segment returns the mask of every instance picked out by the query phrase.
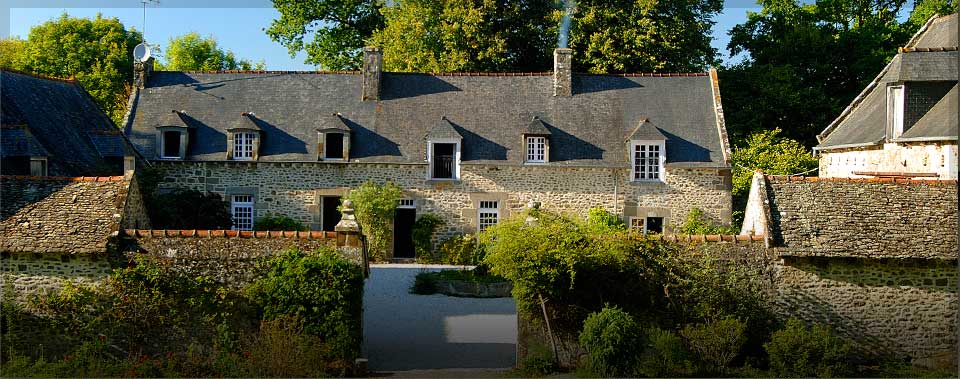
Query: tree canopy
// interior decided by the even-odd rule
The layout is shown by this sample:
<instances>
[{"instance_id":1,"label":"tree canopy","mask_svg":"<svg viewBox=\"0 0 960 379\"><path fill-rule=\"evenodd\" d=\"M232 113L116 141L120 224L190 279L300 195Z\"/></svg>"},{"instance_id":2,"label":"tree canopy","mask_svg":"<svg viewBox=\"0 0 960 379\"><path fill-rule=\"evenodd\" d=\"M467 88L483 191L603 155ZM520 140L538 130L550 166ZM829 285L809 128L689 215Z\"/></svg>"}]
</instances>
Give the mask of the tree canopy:
<instances>
[{"instance_id":1,"label":"tree canopy","mask_svg":"<svg viewBox=\"0 0 960 379\"><path fill-rule=\"evenodd\" d=\"M354 70L360 67L362 48L365 40L382 27L384 18L380 11L383 6L384 0L315 0L311 1L289 0L273 0L273 5L282 16L273 22L265 31L269 37L287 48L292 56L301 51L305 51L307 56L305 63L317 65L325 69L334 70Z\"/></svg>"},{"instance_id":2,"label":"tree canopy","mask_svg":"<svg viewBox=\"0 0 960 379\"><path fill-rule=\"evenodd\" d=\"M230 70L249 70L253 69L262 70L265 65L263 61L254 64L245 59L237 59L232 51L225 51L219 47L214 36L204 37L195 32L192 32L169 39L163 62L158 64L157 69L163 70L180 71L194 70L205 71Z\"/></svg>"}]
</instances>

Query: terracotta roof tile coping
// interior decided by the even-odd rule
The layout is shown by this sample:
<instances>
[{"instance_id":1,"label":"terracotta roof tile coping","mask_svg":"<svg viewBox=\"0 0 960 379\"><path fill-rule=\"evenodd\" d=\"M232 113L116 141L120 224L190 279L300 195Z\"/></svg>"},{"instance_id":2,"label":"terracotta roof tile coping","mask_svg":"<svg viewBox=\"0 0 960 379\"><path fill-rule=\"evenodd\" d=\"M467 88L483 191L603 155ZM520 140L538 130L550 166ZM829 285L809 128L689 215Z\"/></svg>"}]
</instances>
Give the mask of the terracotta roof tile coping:
<instances>
[{"instance_id":1,"label":"terracotta roof tile coping","mask_svg":"<svg viewBox=\"0 0 960 379\"><path fill-rule=\"evenodd\" d=\"M0 180L13 180L36 181L61 181L84 182L107 182L122 181L126 178L123 176L111 176L107 177L103 176L97 177L78 177L56 176L32 176L10 175L0 176Z\"/></svg>"},{"instance_id":2,"label":"terracotta roof tile coping","mask_svg":"<svg viewBox=\"0 0 960 379\"><path fill-rule=\"evenodd\" d=\"M926 48L908 47L902 47L897 50L901 53L920 52L939 52L954 51L958 51L958 46L948 46L950 47L944 46L946 47L930 47Z\"/></svg>"},{"instance_id":3,"label":"terracotta roof tile coping","mask_svg":"<svg viewBox=\"0 0 960 379\"><path fill-rule=\"evenodd\" d=\"M177 230L169 229L157 230L135 229L124 229L125 235L136 237L198 237L208 238L213 237L236 238L288 238L311 239L331 239L336 238L336 232L318 231L247 231L225 230Z\"/></svg>"},{"instance_id":4,"label":"terracotta roof tile coping","mask_svg":"<svg viewBox=\"0 0 960 379\"><path fill-rule=\"evenodd\" d=\"M385 72L390 74L411 75L456 76L467 76L471 77L476 76L499 77L532 76L552 76L554 72L433 72L429 73L407 72ZM199 71L189 70L187 71L157 71L160 72L178 72L190 74L307 74L330 75L344 74L359 75L360 71L268 71L246 70ZM637 73L605 74L573 73L577 75L589 75L623 77L697 77L708 76L707 72L680 73L678 72L671 72L667 73Z\"/></svg>"},{"instance_id":5,"label":"terracotta roof tile coping","mask_svg":"<svg viewBox=\"0 0 960 379\"><path fill-rule=\"evenodd\" d=\"M764 241L764 236L760 235L701 235L691 235L679 234L667 235L657 234L648 236L649 239L672 242L743 242Z\"/></svg>"},{"instance_id":6,"label":"terracotta roof tile coping","mask_svg":"<svg viewBox=\"0 0 960 379\"><path fill-rule=\"evenodd\" d=\"M803 182L839 182L862 183L887 183L910 184L945 185L958 185L958 180L944 180L922 179L896 178L831 178L809 177L778 175L765 175L767 180L778 181Z\"/></svg>"}]
</instances>

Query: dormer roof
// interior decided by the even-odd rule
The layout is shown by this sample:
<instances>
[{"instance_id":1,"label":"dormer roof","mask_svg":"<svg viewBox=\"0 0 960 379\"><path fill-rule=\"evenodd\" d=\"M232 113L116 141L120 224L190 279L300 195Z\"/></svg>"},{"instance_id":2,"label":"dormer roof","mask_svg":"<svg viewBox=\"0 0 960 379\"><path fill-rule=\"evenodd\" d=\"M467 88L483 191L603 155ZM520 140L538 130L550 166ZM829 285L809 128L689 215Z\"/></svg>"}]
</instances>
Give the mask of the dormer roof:
<instances>
[{"instance_id":1,"label":"dormer roof","mask_svg":"<svg viewBox=\"0 0 960 379\"><path fill-rule=\"evenodd\" d=\"M649 118L643 118L628 139L632 141L645 140L666 140L667 138L661 131L650 122Z\"/></svg>"},{"instance_id":2,"label":"dormer roof","mask_svg":"<svg viewBox=\"0 0 960 379\"><path fill-rule=\"evenodd\" d=\"M334 113L329 115L322 117L320 123L320 127L316 129L319 132L333 132L350 133L351 129L344 118L340 113Z\"/></svg>"},{"instance_id":3,"label":"dormer roof","mask_svg":"<svg viewBox=\"0 0 960 379\"><path fill-rule=\"evenodd\" d=\"M19 125L17 126L9 125L0 127L0 157L4 158L11 157L45 157L50 154L33 135L29 131L26 125Z\"/></svg>"},{"instance_id":4,"label":"dormer roof","mask_svg":"<svg viewBox=\"0 0 960 379\"><path fill-rule=\"evenodd\" d=\"M427 133L426 138L427 140L440 139L463 139L462 135L458 132L452 122L445 117L447 116L442 116L439 122L437 122L433 128Z\"/></svg>"},{"instance_id":5,"label":"dormer roof","mask_svg":"<svg viewBox=\"0 0 960 379\"><path fill-rule=\"evenodd\" d=\"M231 127L226 130L231 131L241 131L243 130L262 131L261 127L258 125L255 113L249 112L243 112L237 120L233 123Z\"/></svg>"},{"instance_id":6,"label":"dormer roof","mask_svg":"<svg viewBox=\"0 0 960 379\"><path fill-rule=\"evenodd\" d=\"M183 118L187 115L185 111L171 110L170 112L165 114L158 118L154 126L157 128L166 127L170 127L191 128L190 124Z\"/></svg>"},{"instance_id":7,"label":"dormer roof","mask_svg":"<svg viewBox=\"0 0 960 379\"><path fill-rule=\"evenodd\" d=\"M523 134L530 135L547 136L551 134L545 122L538 116L534 116L523 131Z\"/></svg>"}]
</instances>

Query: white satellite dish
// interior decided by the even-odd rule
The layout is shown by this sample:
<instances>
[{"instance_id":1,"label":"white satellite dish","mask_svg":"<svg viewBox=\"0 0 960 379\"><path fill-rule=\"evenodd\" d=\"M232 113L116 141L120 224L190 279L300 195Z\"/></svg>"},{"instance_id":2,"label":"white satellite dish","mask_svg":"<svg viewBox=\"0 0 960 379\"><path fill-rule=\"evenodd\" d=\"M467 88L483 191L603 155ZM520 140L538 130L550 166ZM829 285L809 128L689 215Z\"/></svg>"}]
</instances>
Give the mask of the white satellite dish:
<instances>
[{"instance_id":1,"label":"white satellite dish","mask_svg":"<svg viewBox=\"0 0 960 379\"><path fill-rule=\"evenodd\" d=\"M134 47L133 56L137 61L142 62L146 62L151 56L151 52L149 46L144 43L141 43Z\"/></svg>"}]
</instances>

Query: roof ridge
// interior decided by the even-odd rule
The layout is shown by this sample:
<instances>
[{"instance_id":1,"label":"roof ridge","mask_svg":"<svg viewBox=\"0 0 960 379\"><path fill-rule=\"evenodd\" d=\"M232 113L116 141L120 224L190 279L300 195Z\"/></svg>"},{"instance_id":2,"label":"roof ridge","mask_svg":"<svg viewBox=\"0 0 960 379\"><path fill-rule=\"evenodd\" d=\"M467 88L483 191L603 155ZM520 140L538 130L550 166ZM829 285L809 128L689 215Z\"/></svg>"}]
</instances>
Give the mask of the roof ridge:
<instances>
[{"instance_id":1,"label":"roof ridge","mask_svg":"<svg viewBox=\"0 0 960 379\"><path fill-rule=\"evenodd\" d=\"M305 74L334 75L343 74L356 75L362 73L359 71L335 71L319 70L315 71L295 70L226 70L208 71L196 70L174 71L161 71L155 71L155 73L175 73L198 74ZM384 73L406 75L456 76L485 76L494 77L537 76L552 76L554 72L396 72L384 71ZM682 72L638 73L610 73L604 74L582 73L572 73L576 75L589 76L636 77L701 77L710 75L706 72Z\"/></svg>"},{"instance_id":2,"label":"roof ridge","mask_svg":"<svg viewBox=\"0 0 960 379\"><path fill-rule=\"evenodd\" d=\"M360 74L360 71L340 71L318 70L313 71L305 70L214 70L184 70L180 71L170 70L158 70L153 73L176 73L199 74L317 74L321 75L344 74Z\"/></svg>"},{"instance_id":3,"label":"roof ridge","mask_svg":"<svg viewBox=\"0 0 960 379\"><path fill-rule=\"evenodd\" d=\"M792 176L786 175L763 175L768 180L787 182L837 182L860 183L886 183L909 184L947 185L957 185L958 181L954 180L918 179L902 178L880 178L876 177L870 178L847 178L833 177L829 178L813 177Z\"/></svg>"},{"instance_id":4,"label":"roof ridge","mask_svg":"<svg viewBox=\"0 0 960 379\"><path fill-rule=\"evenodd\" d=\"M945 46L941 47L929 47L925 48L909 47L902 47L898 49L898 53L903 53L926 52L941 52L958 51L958 46Z\"/></svg>"},{"instance_id":5,"label":"roof ridge","mask_svg":"<svg viewBox=\"0 0 960 379\"><path fill-rule=\"evenodd\" d=\"M10 72L36 78L69 83L76 84L79 82L72 76L68 78L64 78L43 74L38 74L10 68L2 67L4 68L0 68L0 72Z\"/></svg>"},{"instance_id":6,"label":"roof ridge","mask_svg":"<svg viewBox=\"0 0 960 379\"><path fill-rule=\"evenodd\" d=\"M38 176L16 175L0 175L0 180L40 181L61 181L84 182L108 182L125 181L125 176L82 176L78 177L62 176Z\"/></svg>"}]
</instances>

